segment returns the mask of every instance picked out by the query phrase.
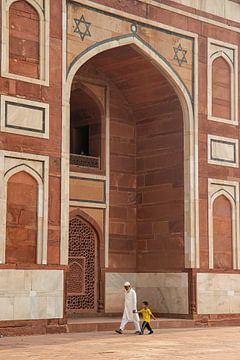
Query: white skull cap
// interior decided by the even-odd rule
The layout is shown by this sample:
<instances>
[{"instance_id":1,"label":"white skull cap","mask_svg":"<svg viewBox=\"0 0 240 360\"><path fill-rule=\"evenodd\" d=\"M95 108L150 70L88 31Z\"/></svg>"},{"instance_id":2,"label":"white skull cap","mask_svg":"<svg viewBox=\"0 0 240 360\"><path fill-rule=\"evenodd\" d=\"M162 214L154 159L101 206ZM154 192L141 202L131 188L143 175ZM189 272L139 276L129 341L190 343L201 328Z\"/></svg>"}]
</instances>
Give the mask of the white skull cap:
<instances>
[{"instance_id":1,"label":"white skull cap","mask_svg":"<svg viewBox=\"0 0 240 360\"><path fill-rule=\"evenodd\" d=\"M124 283L124 286L130 286L130 281L129 283L128 281Z\"/></svg>"}]
</instances>

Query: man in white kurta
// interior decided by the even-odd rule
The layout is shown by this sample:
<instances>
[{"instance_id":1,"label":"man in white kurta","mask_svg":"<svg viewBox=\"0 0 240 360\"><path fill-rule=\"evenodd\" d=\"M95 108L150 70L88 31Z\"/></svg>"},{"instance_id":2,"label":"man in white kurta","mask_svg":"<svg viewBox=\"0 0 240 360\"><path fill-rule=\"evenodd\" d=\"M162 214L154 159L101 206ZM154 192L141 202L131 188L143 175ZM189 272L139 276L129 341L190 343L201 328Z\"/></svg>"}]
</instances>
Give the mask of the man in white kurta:
<instances>
[{"instance_id":1,"label":"man in white kurta","mask_svg":"<svg viewBox=\"0 0 240 360\"><path fill-rule=\"evenodd\" d=\"M125 300L124 311L122 319L119 330L116 330L117 333L122 334L125 327L128 322L130 321L134 322L136 333L136 334L140 334L141 332L139 321L140 321L139 316L137 312L137 298L135 290L132 288L129 282L124 283L125 293Z\"/></svg>"}]
</instances>

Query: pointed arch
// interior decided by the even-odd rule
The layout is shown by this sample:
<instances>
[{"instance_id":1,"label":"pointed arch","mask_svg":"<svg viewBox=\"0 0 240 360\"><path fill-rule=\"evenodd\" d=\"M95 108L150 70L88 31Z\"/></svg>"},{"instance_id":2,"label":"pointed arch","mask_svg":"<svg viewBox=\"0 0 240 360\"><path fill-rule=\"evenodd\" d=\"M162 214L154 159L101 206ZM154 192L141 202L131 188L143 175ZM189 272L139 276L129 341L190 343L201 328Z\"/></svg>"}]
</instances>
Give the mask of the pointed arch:
<instances>
[{"instance_id":1,"label":"pointed arch","mask_svg":"<svg viewBox=\"0 0 240 360\"><path fill-rule=\"evenodd\" d=\"M5 55L1 60L1 75L7 77L21 80L26 81L37 84L48 85L49 83L49 28L50 6L49 1L44 1L43 7L37 0L2 0L2 51ZM28 72L21 74L17 72L11 72L10 69L10 34L9 19L11 7L16 3L22 1L32 7L38 17L39 28L38 41L38 76L30 76Z\"/></svg>"},{"instance_id":2,"label":"pointed arch","mask_svg":"<svg viewBox=\"0 0 240 360\"><path fill-rule=\"evenodd\" d=\"M215 201L222 196L223 196L229 201L231 208L231 215L232 237L232 249L237 249L237 225L236 212L237 214L236 207L236 203L234 199L231 194L225 189L220 189L213 193L210 200L209 209L209 268L212 269L214 268L214 218L213 214L214 206ZM234 254L234 250L232 253L233 257L232 261L234 270L237 266L237 254Z\"/></svg>"},{"instance_id":3,"label":"pointed arch","mask_svg":"<svg viewBox=\"0 0 240 360\"><path fill-rule=\"evenodd\" d=\"M26 164L20 164L6 171L4 175L4 199L7 199L7 192L8 182L11 177L21 172L25 173L32 177L37 183L38 187L37 208L37 263L40 264L45 261L46 253L46 241L44 241L43 231L44 207L44 185L41 176L37 172L37 171ZM3 247L6 248L6 218L3 227L3 239L4 243ZM7 203L5 200L5 214L7 210ZM5 261L5 258L2 260Z\"/></svg>"},{"instance_id":4,"label":"pointed arch","mask_svg":"<svg viewBox=\"0 0 240 360\"><path fill-rule=\"evenodd\" d=\"M98 312L100 291L99 286L100 273L99 260L99 237L97 231L91 223L91 217L87 216L80 209L76 209L70 212L69 230L70 234L69 243L69 267L67 289L67 312L70 313Z\"/></svg>"},{"instance_id":5,"label":"pointed arch","mask_svg":"<svg viewBox=\"0 0 240 360\"><path fill-rule=\"evenodd\" d=\"M5 254L7 263L22 264L20 263L31 264L36 264L37 260L37 248L38 226L38 219L37 215L38 209L38 184L35 178L25 171L17 171L11 175L6 183L6 245Z\"/></svg>"},{"instance_id":6,"label":"pointed arch","mask_svg":"<svg viewBox=\"0 0 240 360\"><path fill-rule=\"evenodd\" d=\"M69 215L69 219L73 219L74 217L78 216L84 220L87 223L91 226L93 227L96 232L99 239L100 240L102 236L102 231L100 227L96 221L96 220L79 208L74 208L76 209L71 210Z\"/></svg>"},{"instance_id":7,"label":"pointed arch","mask_svg":"<svg viewBox=\"0 0 240 360\"><path fill-rule=\"evenodd\" d=\"M36 0L23 0L27 3L33 7L37 12L39 16L41 21L44 21L44 13L42 8ZM20 1L21 0L9 0L7 1L6 10L9 11L9 9L13 3Z\"/></svg>"},{"instance_id":8,"label":"pointed arch","mask_svg":"<svg viewBox=\"0 0 240 360\"><path fill-rule=\"evenodd\" d=\"M9 72L21 76L28 76L35 79L40 79L40 44L41 24L43 23L34 3L36 2L31 3L26 0L16 0L18 1L13 1L7 4L9 27L9 35L8 40L9 52L8 56ZM24 22L20 19L26 17Z\"/></svg>"},{"instance_id":9,"label":"pointed arch","mask_svg":"<svg viewBox=\"0 0 240 360\"><path fill-rule=\"evenodd\" d=\"M71 85L74 77L79 68L94 56L104 51L126 45L130 45L134 46L156 66L164 75L173 87L180 101L183 113L184 125L184 171L185 175L184 180L184 199L185 206L184 210L185 256L185 266L189 268L199 266L198 220L198 156L197 113L194 114L191 97L182 81L178 75L162 56L144 42L138 37L132 34L102 42L80 54L69 70L63 92L63 111L62 115L63 121L63 132L64 136L62 150L62 178L69 174L69 133L70 111L69 104ZM65 213L69 203L69 180L62 182L62 191L61 220L62 224L61 247L61 263L67 263L68 235L68 217ZM106 229L105 240L105 261L107 267L108 265L108 233ZM109 138L109 119L107 115L107 135ZM109 149L106 144L106 159L109 160ZM110 173L106 172L108 178Z\"/></svg>"},{"instance_id":10,"label":"pointed arch","mask_svg":"<svg viewBox=\"0 0 240 360\"><path fill-rule=\"evenodd\" d=\"M235 106L234 93L234 65L232 61L229 57L223 50L219 50L212 54L210 58L209 79L210 90L208 99L209 107L209 116L213 118L222 118L223 120L234 121L235 114L234 113ZM221 58L228 66L229 70L229 80L230 80L228 92L229 92L229 107L228 112L229 110L229 116L218 116L218 115L214 113L213 105L214 105L214 71L214 63Z\"/></svg>"}]
</instances>

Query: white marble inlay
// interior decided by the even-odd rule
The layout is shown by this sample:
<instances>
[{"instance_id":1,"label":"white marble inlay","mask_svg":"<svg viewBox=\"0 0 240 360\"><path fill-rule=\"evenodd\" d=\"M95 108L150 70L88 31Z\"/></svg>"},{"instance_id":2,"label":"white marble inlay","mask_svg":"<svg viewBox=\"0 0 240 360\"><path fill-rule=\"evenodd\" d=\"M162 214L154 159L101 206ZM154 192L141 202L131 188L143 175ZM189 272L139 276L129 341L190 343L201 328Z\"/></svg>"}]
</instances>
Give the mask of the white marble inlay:
<instances>
[{"instance_id":1,"label":"white marble inlay","mask_svg":"<svg viewBox=\"0 0 240 360\"><path fill-rule=\"evenodd\" d=\"M121 313L123 309L124 297L124 292L123 285L125 281L129 281L136 290L138 298L138 306L141 307L141 302L145 300L148 301L153 311L159 313L188 314L188 273L106 273L105 281L106 287L106 292L105 297L106 301L105 308L106 312L113 313Z\"/></svg>"},{"instance_id":2,"label":"white marble inlay","mask_svg":"<svg viewBox=\"0 0 240 360\"><path fill-rule=\"evenodd\" d=\"M226 166L237 167L239 166L238 153L238 139L229 138L223 137L218 136L208 135L208 163L212 164Z\"/></svg>"},{"instance_id":3,"label":"white marble inlay","mask_svg":"<svg viewBox=\"0 0 240 360\"><path fill-rule=\"evenodd\" d=\"M24 270L2 269L0 271L0 320L29 320L42 319L63 318L64 277L63 270Z\"/></svg>"},{"instance_id":4,"label":"white marble inlay","mask_svg":"<svg viewBox=\"0 0 240 360\"><path fill-rule=\"evenodd\" d=\"M197 276L197 305L199 314L232 314L239 313L240 305L240 274L222 274L199 273Z\"/></svg>"},{"instance_id":5,"label":"white marble inlay","mask_svg":"<svg viewBox=\"0 0 240 360\"><path fill-rule=\"evenodd\" d=\"M49 104L44 103L22 99L15 97L1 95L1 131L10 132L23 135L39 137L44 138L49 138Z\"/></svg>"}]
</instances>

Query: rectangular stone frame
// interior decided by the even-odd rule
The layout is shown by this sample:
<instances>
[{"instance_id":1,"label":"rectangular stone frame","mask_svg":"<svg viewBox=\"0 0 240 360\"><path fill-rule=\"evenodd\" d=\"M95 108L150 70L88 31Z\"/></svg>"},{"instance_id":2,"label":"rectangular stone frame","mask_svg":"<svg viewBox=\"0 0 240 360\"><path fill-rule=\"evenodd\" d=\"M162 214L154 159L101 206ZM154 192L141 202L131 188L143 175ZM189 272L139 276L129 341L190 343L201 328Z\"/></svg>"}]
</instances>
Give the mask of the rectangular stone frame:
<instances>
[{"instance_id":1,"label":"rectangular stone frame","mask_svg":"<svg viewBox=\"0 0 240 360\"><path fill-rule=\"evenodd\" d=\"M225 137L208 134L208 163L211 164L225 166L238 168L239 166L239 143L238 139L228 138ZM228 160L218 157L220 158L213 158L212 155L212 143L215 142L223 145L228 145L233 147L233 158L232 160Z\"/></svg>"},{"instance_id":2,"label":"rectangular stone frame","mask_svg":"<svg viewBox=\"0 0 240 360\"><path fill-rule=\"evenodd\" d=\"M31 101L10 96L0 95L1 107L0 129L2 132L6 132L18 134L28 136L32 136L40 138L44 138L49 139L49 104L44 103L35 101ZM7 120L8 120L7 105L10 104L16 107L16 112L18 107L28 109L31 111L31 109L42 112L42 130L34 129L34 122L33 120L32 127L8 125Z\"/></svg>"}]
</instances>

